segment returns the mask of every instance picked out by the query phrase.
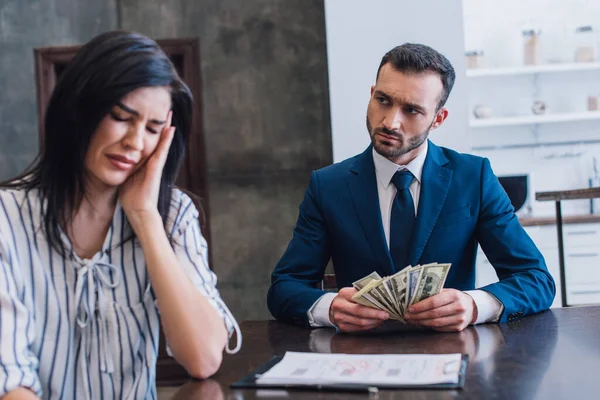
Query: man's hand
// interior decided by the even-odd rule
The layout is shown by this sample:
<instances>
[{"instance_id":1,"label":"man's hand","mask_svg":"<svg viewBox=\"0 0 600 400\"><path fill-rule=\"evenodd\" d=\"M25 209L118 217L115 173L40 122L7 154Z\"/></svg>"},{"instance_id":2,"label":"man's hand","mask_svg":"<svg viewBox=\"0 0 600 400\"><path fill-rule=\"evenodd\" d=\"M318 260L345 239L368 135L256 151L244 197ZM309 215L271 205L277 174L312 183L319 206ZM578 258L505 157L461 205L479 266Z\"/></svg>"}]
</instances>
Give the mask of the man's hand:
<instances>
[{"instance_id":1,"label":"man's hand","mask_svg":"<svg viewBox=\"0 0 600 400\"><path fill-rule=\"evenodd\" d=\"M389 315L387 312L367 307L353 302L351 297L358 291L353 288L344 288L339 291L337 296L332 301L329 311L329 315L330 321L338 327L341 331L348 332L352 332L363 331L375 328L380 325L385 321L389 319Z\"/></svg>"},{"instance_id":2,"label":"man's hand","mask_svg":"<svg viewBox=\"0 0 600 400\"><path fill-rule=\"evenodd\" d=\"M478 314L476 305L472 297L465 293L454 289L443 289L440 293L412 305L404 316L407 322L421 326L433 328L435 330L447 332L457 331L461 331L469 325L475 322Z\"/></svg>"}]
</instances>

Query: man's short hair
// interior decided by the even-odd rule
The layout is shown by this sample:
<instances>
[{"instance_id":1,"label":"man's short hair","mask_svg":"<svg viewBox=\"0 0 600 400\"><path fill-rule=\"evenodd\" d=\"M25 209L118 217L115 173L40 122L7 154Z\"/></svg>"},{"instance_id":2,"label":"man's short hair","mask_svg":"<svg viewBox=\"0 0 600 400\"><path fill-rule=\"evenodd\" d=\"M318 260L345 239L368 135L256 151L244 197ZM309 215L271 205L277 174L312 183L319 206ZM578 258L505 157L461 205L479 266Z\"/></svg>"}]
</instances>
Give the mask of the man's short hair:
<instances>
[{"instance_id":1,"label":"man's short hair","mask_svg":"<svg viewBox=\"0 0 600 400\"><path fill-rule=\"evenodd\" d=\"M455 70L447 58L432 48L422 44L406 43L392 49L386 53L382 59L377 72L377 80L380 71L383 66L390 63L394 69L400 72L416 74L429 71L439 75L444 86L439 98L437 110L444 106L452 89L455 79Z\"/></svg>"}]
</instances>

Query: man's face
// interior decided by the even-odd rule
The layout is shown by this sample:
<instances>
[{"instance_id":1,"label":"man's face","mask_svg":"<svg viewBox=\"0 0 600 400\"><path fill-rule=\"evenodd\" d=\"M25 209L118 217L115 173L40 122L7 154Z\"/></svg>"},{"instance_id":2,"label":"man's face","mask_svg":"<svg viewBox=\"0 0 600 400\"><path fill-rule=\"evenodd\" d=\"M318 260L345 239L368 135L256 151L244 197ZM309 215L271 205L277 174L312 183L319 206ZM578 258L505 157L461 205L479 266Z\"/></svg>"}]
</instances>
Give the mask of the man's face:
<instances>
[{"instance_id":1,"label":"man's face","mask_svg":"<svg viewBox=\"0 0 600 400\"><path fill-rule=\"evenodd\" d=\"M430 130L439 127L445 119L448 113L445 108L437 109L439 99L443 89L442 83L438 74L427 72L416 74L408 74L395 70L390 63L381 68L376 84L371 89L371 95L367 112L367 127L375 150L383 156L398 164L406 164L416 157L428 136Z\"/></svg>"}]
</instances>

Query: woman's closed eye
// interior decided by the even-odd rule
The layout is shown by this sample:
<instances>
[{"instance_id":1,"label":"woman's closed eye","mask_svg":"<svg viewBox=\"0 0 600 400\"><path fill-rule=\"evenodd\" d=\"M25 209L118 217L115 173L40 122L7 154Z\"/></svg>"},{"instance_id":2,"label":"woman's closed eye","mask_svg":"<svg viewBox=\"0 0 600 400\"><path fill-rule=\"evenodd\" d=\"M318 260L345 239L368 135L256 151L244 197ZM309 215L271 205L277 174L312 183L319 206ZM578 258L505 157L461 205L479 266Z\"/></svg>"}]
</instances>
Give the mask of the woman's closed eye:
<instances>
[{"instance_id":1,"label":"woman's closed eye","mask_svg":"<svg viewBox=\"0 0 600 400\"><path fill-rule=\"evenodd\" d=\"M118 114L114 112L110 112L110 115L113 120L120 122L127 122L132 121L132 117L125 117ZM154 127L155 126L147 125L146 128L147 131L153 134L157 134L159 131L159 129Z\"/></svg>"},{"instance_id":2,"label":"woman's closed eye","mask_svg":"<svg viewBox=\"0 0 600 400\"><path fill-rule=\"evenodd\" d=\"M130 120L132 118L128 117L123 117L114 112L110 112L110 117L116 121L122 122L126 122Z\"/></svg>"}]
</instances>

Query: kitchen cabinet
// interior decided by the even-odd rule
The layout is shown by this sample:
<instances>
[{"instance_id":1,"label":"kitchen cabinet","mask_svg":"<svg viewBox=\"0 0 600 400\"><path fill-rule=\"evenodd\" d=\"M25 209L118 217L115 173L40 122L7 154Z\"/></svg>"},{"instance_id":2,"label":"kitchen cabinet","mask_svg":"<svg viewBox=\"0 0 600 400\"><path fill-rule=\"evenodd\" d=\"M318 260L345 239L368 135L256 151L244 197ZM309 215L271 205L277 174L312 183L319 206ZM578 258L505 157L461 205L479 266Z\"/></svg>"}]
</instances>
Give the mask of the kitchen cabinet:
<instances>
[{"instance_id":1,"label":"kitchen cabinet","mask_svg":"<svg viewBox=\"0 0 600 400\"><path fill-rule=\"evenodd\" d=\"M564 231L566 283L568 305L576 305L600 303L600 222L591 222L589 223L566 223L563 227ZM524 228L544 256L549 271L555 280L557 292L552 307L561 307L560 276L559 267L557 230L554 224L534 226L525 226ZM476 270L476 286L481 287L498 281L495 271L483 252L480 248L477 255Z\"/></svg>"}]
</instances>

